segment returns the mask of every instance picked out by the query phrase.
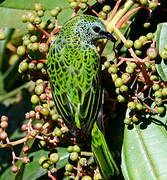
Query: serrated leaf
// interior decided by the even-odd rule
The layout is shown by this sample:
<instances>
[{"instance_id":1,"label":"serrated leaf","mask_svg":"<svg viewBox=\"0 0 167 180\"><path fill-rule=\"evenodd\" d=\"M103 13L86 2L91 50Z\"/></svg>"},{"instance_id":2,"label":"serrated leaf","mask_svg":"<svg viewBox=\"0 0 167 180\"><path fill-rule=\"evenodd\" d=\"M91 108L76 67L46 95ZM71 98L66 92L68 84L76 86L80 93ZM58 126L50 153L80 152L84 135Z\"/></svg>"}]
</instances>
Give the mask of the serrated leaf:
<instances>
[{"instance_id":1,"label":"serrated leaf","mask_svg":"<svg viewBox=\"0 0 167 180\"><path fill-rule=\"evenodd\" d=\"M123 174L126 180L143 180L147 179L148 180L163 180L167 179L167 169L166 171L167 157L166 155L167 151L167 133L165 125L167 117L167 113L164 117L161 117L157 115L148 115L147 113L147 117L148 118L144 119L145 123L141 123L137 125L134 125L132 129L128 128L128 126L125 126L124 134L124 138L122 152L122 164L121 166ZM128 111L127 114L127 118L129 114L129 112ZM167 109L167 104L166 107Z\"/></svg>"},{"instance_id":2,"label":"serrated leaf","mask_svg":"<svg viewBox=\"0 0 167 180\"><path fill-rule=\"evenodd\" d=\"M19 29L25 30L25 25L22 23L21 18L25 11L34 9L33 8L33 4L36 2L41 3L46 10L45 16L45 20L46 19L50 18L49 13L50 10L57 6L61 7L62 9L62 11L58 17L58 21L61 25L62 24L69 19L72 14L73 11L72 10L69 6L69 4L67 0L44 0L16 0L7 0L0 4L0 18L1 16L0 27L18 28Z\"/></svg>"},{"instance_id":3,"label":"serrated leaf","mask_svg":"<svg viewBox=\"0 0 167 180\"><path fill-rule=\"evenodd\" d=\"M156 41L156 46L159 52L162 52L164 48L165 44L167 44L167 23L162 23L157 26L157 30L155 35ZM161 58L160 62L157 63L156 66L158 74L159 74L163 81L167 81L167 64L166 60L162 59Z\"/></svg>"}]
</instances>

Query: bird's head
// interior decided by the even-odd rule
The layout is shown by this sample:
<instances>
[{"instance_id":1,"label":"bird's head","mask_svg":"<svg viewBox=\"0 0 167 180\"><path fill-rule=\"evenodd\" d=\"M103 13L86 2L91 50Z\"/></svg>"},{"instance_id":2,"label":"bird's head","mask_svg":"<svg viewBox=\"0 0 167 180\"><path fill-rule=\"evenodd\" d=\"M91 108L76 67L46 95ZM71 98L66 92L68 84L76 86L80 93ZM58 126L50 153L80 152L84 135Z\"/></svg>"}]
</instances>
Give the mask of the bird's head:
<instances>
[{"instance_id":1,"label":"bird's head","mask_svg":"<svg viewBox=\"0 0 167 180\"><path fill-rule=\"evenodd\" d=\"M95 44L98 39L102 39L105 38L110 40L114 42L115 42L115 38L106 30L105 26L101 20L96 17L89 15L81 15L77 16L68 21L64 28L68 28L69 26L71 33L71 38L74 39L75 39L76 36L81 43L91 44Z\"/></svg>"}]
</instances>

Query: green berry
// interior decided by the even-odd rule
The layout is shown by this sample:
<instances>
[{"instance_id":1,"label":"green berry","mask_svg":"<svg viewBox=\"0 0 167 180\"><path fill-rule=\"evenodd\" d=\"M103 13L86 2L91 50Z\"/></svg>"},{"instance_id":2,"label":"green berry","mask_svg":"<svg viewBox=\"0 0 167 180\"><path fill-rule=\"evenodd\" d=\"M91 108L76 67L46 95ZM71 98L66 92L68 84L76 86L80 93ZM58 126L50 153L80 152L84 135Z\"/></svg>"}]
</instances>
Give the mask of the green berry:
<instances>
[{"instance_id":1,"label":"green berry","mask_svg":"<svg viewBox=\"0 0 167 180\"><path fill-rule=\"evenodd\" d=\"M34 10L39 11L39 10L43 10L43 7L41 3L35 3L34 6Z\"/></svg>"},{"instance_id":2,"label":"green berry","mask_svg":"<svg viewBox=\"0 0 167 180\"><path fill-rule=\"evenodd\" d=\"M73 152L73 146L68 146L67 150L69 153Z\"/></svg>"},{"instance_id":3,"label":"green berry","mask_svg":"<svg viewBox=\"0 0 167 180\"><path fill-rule=\"evenodd\" d=\"M107 5L105 5L102 10L103 12L108 13L111 11L111 6Z\"/></svg>"},{"instance_id":4,"label":"green berry","mask_svg":"<svg viewBox=\"0 0 167 180\"><path fill-rule=\"evenodd\" d=\"M140 40L142 44L146 42L147 41L147 37L143 35L139 37L139 41Z\"/></svg>"},{"instance_id":5,"label":"green berry","mask_svg":"<svg viewBox=\"0 0 167 180\"><path fill-rule=\"evenodd\" d=\"M23 14L21 18L22 22L24 23L28 21L27 15L25 14Z\"/></svg>"},{"instance_id":6,"label":"green berry","mask_svg":"<svg viewBox=\"0 0 167 180\"><path fill-rule=\"evenodd\" d=\"M107 18L107 14L105 12L101 11L99 13L99 17L104 20Z\"/></svg>"},{"instance_id":7,"label":"green berry","mask_svg":"<svg viewBox=\"0 0 167 180\"><path fill-rule=\"evenodd\" d=\"M125 117L124 122L126 125L130 125L131 123L131 118L126 118Z\"/></svg>"},{"instance_id":8,"label":"green berry","mask_svg":"<svg viewBox=\"0 0 167 180\"><path fill-rule=\"evenodd\" d=\"M117 78L114 83L115 83L115 87L121 87L123 84L123 82L121 78Z\"/></svg>"},{"instance_id":9,"label":"green berry","mask_svg":"<svg viewBox=\"0 0 167 180\"><path fill-rule=\"evenodd\" d=\"M150 78L151 79L149 80L156 81L160 78L159 77L155 75L151 75Z\"/></svg>"},{"instance_id":10,"label":"green berry","mask_svg":"<svg viewBox=\"0 0 167 180\"><path fill-rule=\"evenodd\" d=\"M39 47L38 43L32 43L31 48L32 51L37 51Z\"/></svg>"},{"instance_id":11,"label":"green berry","mask_svg":"<svg viewBox=\"0 0 167 180\"><path fill-rule=\"evenodd\" d=\"M35 29L34 25L32 23L28 22L26 28L27 26L28 31L33 32Z\"/></svg>"},{"instance_id":12,"label":"green berry","mask_svg":"<svg viewBox=\"0 0 167 180\"><path fill-rule=\"evenodd\" d=\"M39 97L36 95L32 95L31 98L31 102L32 104L36 104L39 103Z\"/></svg>"},{"instance_id":13,"label":"green berry","mask_svg":"<svg viewBox=\"0 0 167 180\"><path fill-rule=\"evenodd\" d=\"M25 39L23 42L23 45L28 46L28 44L32 43L31 42L29 39Z\"/></svg>"},{"instance_id":14,"label":"green berry","mask_svg":"<svg viewBox=\"0 0 167 180\"><path fill-rule=\"evenodd\" d=\"M130 48L133 46L133 41L131 40L126 40L124 44L125 47L129 49Z\"/></svg>"},{"instance_id":15,"label":"green berry","mask_svg":"<svg viewBox=\"0 0 167 180\"><path fill-rule=\"evenodd\" d=\"M79 4L78 2L71 2L70 5L71 8L75 9Z\"/></svg>"},{"instance_id":16,"label":"green berry","mask_svg":"<svg viewBox=\"0 0 167 180\"><path fill-rule=\"evenodd\" d=\"M136 104L132 101L127 104L129 105L127 105L130 110L134 110L136 108Z\"/></svg>"},{"instance_id":17,"label":"green berry","mask_svg":"<svg viewBox=\"0 0 167 180\"><path fill-rule=\"evenodd\" d=\"M40 28L45 29L45 28L47 24L46 22L42 22L39 24Z\"/></svg>"},{"instance_id":18,"label":"green berry","mask_svg":"<svg viewBox=\"0 0 167 180\"><path fill-rule=\"evenodd\" d=\"M118 88L115 89L116 94L120 94L120 89Z\"/></svg>"},{"instance_id":19,"label":"green berry","mask_svg":"<svg viewBox=\"0 0 167 180\"><path fill-rule=\"evenodd\" d=\"M80 147L78 145L74 145L73 147L73 151L76 152L78 152L79 154L80 150Z\"/></svg>"},{"instance_id":20,"label":"green berry","mask_svg":"<svg viewBox=\"0 0 167 180\"><path fill-rule=\"evenodd\" d=\"M159 90L155 91L154 96L157 97L162 97L162 92L160 88Z\"/></svg>"},{"instance_id":21,"label":"green berry","mask_svg":"<svg viewBox=\"0 0 167 180\"><path fill-rule=\"evenodd\" d=\"M162 96L165 96L166 98L167 94L167 87L165 88L163 88L162 91Z\"/></svg>"},{"instance_id":22,"label":"green berry","mask_svg":"<svg viewBox=\"0 0 167 180\"><path fill-rule=\"evenodd\" d=\"M37 63L37 69L41 69L45 66L44 65L43 63Z\"/></svg>"},{"instance_id":23,"label":"green berry","mask_svg":"<svg viewBox=\"0 0 167 180\"><path fill-rule=\"evenodd\" d=\"M37 14L39 17L43 17L44 15L44 11L43 10L39 10L38 9Z\"/></svg>"},{"instance_id":24,"label":"green berry","mask_svg":"<svg viewBox=\"0 0 167 180\"><path fill-rule=\"evenodd\" d=\"M87 159L85 158L80 158L79 163L81 166L87 166Z\"/></svg>"},{"instance_id":25,"label":"green berry","mask_svg":"<svg viewBox=\"0 0 167 180\"><path fill-rule=\"evenodd\" d=\"M140 50L135 50L135 54L138 56L141 56L142 55L142 51Z\"/></svg>"},{"instance_id":26,"label":"green berry","mask_svg":"<svg viewBox=\"0 0 167 180\"><path fill-rule=\"evenodd\" d=\"M43 107L40 112L42 115L47 116L49 115L49 109L47 107Z\"/></svg>"},{"instance_id":27,"label":"green berry","mask_svg":"<svg viewBox=\"0 0 167 180\"><path fill-rule=\"evenodd\" d=\"M114 73L113 74L117 73L118 69L116 65L114 64L112 64L108 69L109 74L110 73Z\"/></svg>"},{"instance_id":28,"label":"green berry","mask_svg":"<svg viewBox=\"0 0 167 180\"><path fill-rule=\"evenodd\" d=\"M160 89L160 85L158 84L153 84L152 88L155 92L156 91Z\"/></svg>"},{"instance_id":29,"label":"green berry","mask_svg":"<svg viewBox=\"0 0 167 180\"><path fill-rule=\"evenodd\" d=\"M149 4L149 9L154 10L157 8L158 4L158 2L154 1L150 1Z\"/></svg>"},{"instance_id":30,"label":"green berry","mask_svg":"<svg viewBox=\"0 0 167 180\"><path fill-rule=\"evenodd\" d=\"M142 42L139 40L135 40L134 43L134 48L137 49L141 49L142 47Z\"/></svg>"},{"instance_id":31,"label":"green berry","mask_svg":"<svg viewBox=\"0 0 167 180\"><path fill-rule=\"evenodd\" d=\"M53 134L52 132L53 136L61 137L62 136L62 132L61 129L60 129L57 127L56 127L53 132Z\"/></svg>"},{"instance_id":32,"label":"green berry","mask_svg":"<svg viewBox=\"0 0 167 180\"><path fill-rule=\"evenodd\" d=\"M143 5L147 5L148 4L148 0L140 0L140 3Z\"/></svg>"},{"instance_id":33,"label":"green berry","mask_svg":"<svg viewBox=\"0 0 167 180\"><path fill-rule=\"evenodd\" d=\"M111 74L112 80L115 81L118 77L118 75L116 74Z\"/></svg>"},{"instance_id":34,"label":"green berry","mask_svg":"<svg viewBox=\"0 0 167 180\"><path fill-rule=\"evenodd\" d=\"M141 103L137 103L136 106L136 110L141 111L143 109L143 105Z\"/></svg>"},{"instance_id":35,"label":"green berry","mask_svg":"<svg viewBox=\"0 0 167 180\"><path fill-rule=\"evenodd\" d=\"M158 106L162 105L162 99L158 97L156 97L155 100L156 105Z\"/></svg>"},{"instance_id":36,"label":"green berry","mask_svg":"<svg viewBox=\"0 0 167 180\"><path fill-rule=\"evenodd\" d=\"M49 158L51 162L56 163L58 162L60 158L58 153L54 153L50 154Z\"/></svg>"},{"instance_id":37,"label":"green berry","mask_svg":"<svg viewBox=\"0 0 167 180\"><path fill-rule=\"evenodd\" d=\"M143 24L144 29L145 28L149 28L151 25L151 23L149 22L147 22Z\"/></svg>"},{"instance_id":38,"label":"green berry","mask_svg":"<svg viewBox=\"0 0 167 180\"><path fill-rule=\"evenodd\" d=\"M23 56L25 54L26 50L25 46L18 46L17 50L17 54L20 56Z\"/></svg>"},{"instance_id":39,"label":"green berry","mask_svg":"<svg viewBox=\"0 0 167 180\"><path fill-rule=\"evenodd\" d=\"M139 120L139 118L135 115L133 115L132 118L131 118L134 123L138 122Z\"/></svg>"},{"instance_id":40,"label":"green berry","mask_svg":"<svg viewBox=\"0 0 167 180\"><path fill-rule=\"evenodd\" d=\"M167 58L167 50L163 50L160 54L161 58L166 60Z\"/></svg>"},{"instance_id":41,"label":"green berry","mask_svg":"<svg viewBox=\"0 0 167 180\"><path fill-rule=\"evenodd\" d=\"M44 162L45 161L48 159L44 156L41 156L38 162L39 162L39 163L41 166Z\"/></svg>"},{"instance_id":42,"label":"green berry","mask_svg":"<svg viewBox=\"0 0 167 180\"><path fill-rule=\"evenodd\" d=\"M154 38L154 34L152 33L148 33L146 36L148 40L150 40Z\"/></svg>"},{"instance_id":43,"label":"green berry","mask_svg":"<svg viewBox=\"0 0 167 180\"><path fill-rule=\"evenodd\" d=\"M103 179L101 175L100 174L99 172L98 174L96 173L93 178L93 180L102 180Z\"/></svg>"},{"instance_id":44,"label":"green berry","mask_svg":"<svg viewBox=\"0 0 167 180\"><path fill-rule=\"evenodd\" d=\"M48 169L50 165L49 164L48 162L44 162L42 165L42 168L47 169Z\"/></svg>"},{"instance_id":45,"label":"green berry","mask_svg":"<svg viewBox=\"0 0 167 180\"><path fill-rule=\"evenodd\" d=\"M158 114L162 114L164 112L165 108L163 107L157 107L156 110Z\"/></svg>"},{"instance_id":46,"label":"green berry","mask_svg":"<svg viewBox=\"0 0 167 180\"><path fill-rule=\"evenodd\" d=\"M43 93L44 89L43 85L38 85L34 88L36 89L34 90L37 95L39 95Z\"/></svg>"},{"instance_id":47,"label":"green berry","mask_svg":"<svg viewBox=\"0 0 167 180\"><path fill-rule=\"evenodd\" d=\"M124 96L120 95L118 95L117 98L118 102L122 103L126 101L124 100L126 100Z\"/></svg>"},{"instance_id":48,"label":"green berry","mask_svg":"<svg viewBox=\"0 0 167 180\"><path fill-rule=\"evenodd\" d=\"M32 35L30 38L30 41L33 42L37 42L38 39L36 35Z\"/></svg>"},{"instance_id":49,"label":"green berry","mask_svg":"<svg viewBox=\"0 0 167 180\"><path fill-rule=\"evenodd\" d=\"M55 8L50 11L50 15L53 17L56 17L59 13L59 11Z\"/></svg>"},{"instance_id":50,"label":"green berry","mask_svg":"<svg viewBox=\"0 0 167 180\"><path fill-rule=\"evenodd\" d=\"M42 19L41 18L37 16L36 18L35 16L33 23L37 25L39 25L42 21Z\"/></svg>"},{"instance_id":51,"label":"green berry","mask_svg":"<svg viewBox=\"0 0 167 180\"><path fill-rule=\"evenodd\" d=\"M74 152L70 153L70 158L72 161L76 161L77 160L79 156L77 152Z\"/></svg>"},{"instance_id":52,"label":"green berry","mask_svg":"<svg viewBox=\"0 0 167 180\"><path fill-rule=\"evenodd\" d=\"M36 67L35 63L32 62L28 64L28 69L31 70L35 70L36 68Z\"/></svg>"},{"instance_id":53,"label":"green berry","mask_svg":"<svg viewBox=\"0 0 167 180\"><path fill-rule=\"evenodd\" d=\"M83 176L81 180L91 180L93 179L89 176Z\"/></svg>"},{"instance_id":54,"label":"green berry","mask_svg":"<svg viewBox=\"0 0 167 180\"><path fill-rule=\"evenodd\" d=\"M52 116L52 120L55 121L59 118L59 115L57 114L53 114Z\"/></svg>"},{"instance_id":55,"label":"green berry","mask_svg":"<svg viewBox=\"0 0 167 180\"><path fill-rule=\"evenodd\" d=\"M133 73L135 69L134 70L133 66L127 66L125 70L127 73L132 74Z\"/></svg>"},{"instance_id":56,"label":"green berry","mask_svg":"<svg viewBox=\"0 0 167 180\"><path fill-rule=\"evenodd\" d=\"M65 166L65 170L68 171L70 171L70 173L73 169L73 165L69 164L66 164Z\"/></svg>"},{"instance_id":57,"label":"green berry","mask_svg":"<svg viewBox=\"0 0 167 180\"><path fill-rule=\"evenodd\" d=\"M123 92L127 92L128 91L128 87L125 85L123 85L120 87L120 91Z\"/></svg>"},{"instance_id":58,"label":"green berry","mask_svg":"<svg viewBox=\"0 0 167 180\"><path fill-rule=\"evenodd\" d=\"M39 51L43 53L47 52L48 50L48 45L45 43L41 43L39 46Z\"/></svg>"},{"instance_id":59,"label":"green berry","mask_svg":"<svg viewBox=\"0 0 167 180\"><path fill-rule=\"evenodd\" d=\"M28 67L28 63L26 61L22 61L19 65L19 70L22 72L27 71Z\"/></svg>"},{"instance_id":60,"label":"green berry","mask_svg":"<svg viewBox=\"0 0 167 180\"><path fill-rule=\"evenodd\" d=\"M129 80L130 76L129 73L123 73L121 77L121 78L124 84L125 83L126 84Z\"/></svg>"},{"instance_id":61,"label":"green berry","mask_svg":"<svg viewBox=\"0 0 167 180\"><path fill-rule=\"evenodd\" d=\"M104 66L105 68L109 68L110 66L110 62L109 61L105 61L104 64Z\"/></svg>"}]
</instances>

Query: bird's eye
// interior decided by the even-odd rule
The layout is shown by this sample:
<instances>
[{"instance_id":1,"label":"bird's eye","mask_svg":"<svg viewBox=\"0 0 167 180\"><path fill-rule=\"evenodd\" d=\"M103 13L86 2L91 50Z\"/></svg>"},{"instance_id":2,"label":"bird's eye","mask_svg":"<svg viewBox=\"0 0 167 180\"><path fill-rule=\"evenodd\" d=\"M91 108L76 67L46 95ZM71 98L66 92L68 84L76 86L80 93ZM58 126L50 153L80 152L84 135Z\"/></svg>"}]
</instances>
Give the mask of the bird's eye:
<instances>
[{"instance_id":1,"label":"bird's eye","mask_svg":"<svg viewBox=\"0 0 167 180\"><path fill-rule=\"evenodd\" d=\"M100 32L100 28L98 26L94 26L93 29L94 32L99 33Z\"/></svg>"}]
</instances>

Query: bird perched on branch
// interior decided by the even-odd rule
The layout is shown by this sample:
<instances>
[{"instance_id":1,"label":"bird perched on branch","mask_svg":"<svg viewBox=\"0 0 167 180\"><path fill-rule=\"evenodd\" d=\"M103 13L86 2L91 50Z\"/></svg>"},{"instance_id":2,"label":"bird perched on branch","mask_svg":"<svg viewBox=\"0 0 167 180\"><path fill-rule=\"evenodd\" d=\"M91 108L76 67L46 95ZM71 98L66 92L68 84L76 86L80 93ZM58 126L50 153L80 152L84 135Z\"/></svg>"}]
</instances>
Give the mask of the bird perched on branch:
<instances>
[{"instance_id":1,"label":"bird perched on branch","mask_svg":"<svg viewBox=\"0 0 167 180\"><path fill-rule=\"evenodd\" d=\"M118 174L118 170L106 142L103 134L100 130L96 122L101 104L102 89L101 86L101 72L100 57L96 49L96 43L98 39L104 38L115 41L114 37L110 33L106 31L105 25L96 17L88 15L80 15L74 17L68 21L56 36L50 47L48 57L48 63L47 63L50 82L52 88L52 92L57 110L64 120L69 129L70 132L74 137L86 140L88 139L103 178L106 179L110 179L113 174Z\"/></svg>"}]
</instances>

